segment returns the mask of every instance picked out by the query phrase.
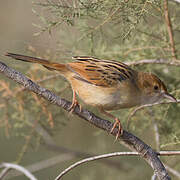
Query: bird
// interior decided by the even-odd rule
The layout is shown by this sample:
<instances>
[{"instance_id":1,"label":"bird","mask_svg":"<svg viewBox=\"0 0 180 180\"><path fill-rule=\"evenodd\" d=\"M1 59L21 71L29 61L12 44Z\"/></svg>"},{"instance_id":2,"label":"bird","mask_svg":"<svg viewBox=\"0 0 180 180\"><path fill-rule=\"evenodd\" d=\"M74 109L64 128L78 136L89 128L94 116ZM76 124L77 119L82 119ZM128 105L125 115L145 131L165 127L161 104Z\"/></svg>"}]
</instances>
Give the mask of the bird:
<instances>
[{"instance_id":1,"label":"bird","mask_svg":"<svg viewBox=\"0 0 180 180\"><path fill-rule=\"evenodd\" d=\"M118 127L118 131L116 135L116 139L123 134L123 129L120 120L116 116L112 115L110 111L116 110L124 108L129 108L142 105L151 104L167 99L171 100L172 102L176 102L176 98L169 94L165 85L163 81L161 80L155 75L153 73L137 71L133 69L127 65L121 62L113 60L109 60L99 59L94 57L82 56L75 56L71 58L75 61L63 64L54 62L45 59L27 56L18 54L10 53L6 53L5 55L14 59L23 61L27 62L36 63L40 64L49 70L55 70L67 79L71 85L73 94L72 101L69 111L73 111L75 107L79 105L81 111L81 107L79 104L77 99L77 95L84 103L98 108L100 112L113 119L114 121L113 127L111 129L110 133L112 133L116 127Z\"/></svg>"}]
</instances>

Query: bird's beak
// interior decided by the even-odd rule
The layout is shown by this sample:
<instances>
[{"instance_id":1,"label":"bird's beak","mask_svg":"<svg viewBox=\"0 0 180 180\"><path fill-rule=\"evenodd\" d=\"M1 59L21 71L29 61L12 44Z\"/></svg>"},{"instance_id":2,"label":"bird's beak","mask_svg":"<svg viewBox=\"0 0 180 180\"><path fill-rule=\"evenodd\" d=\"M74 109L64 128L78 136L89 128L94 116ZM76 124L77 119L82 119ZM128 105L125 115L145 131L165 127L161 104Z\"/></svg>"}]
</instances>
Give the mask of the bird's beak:
<instances>
[{"instance_id":1,"label":"bird's beak","mask_svg":"<svg viewBox=\"0 0 180 180\"><path fill-rule=\"evenodd\" d=\"M163 97L172 101L173 102L177 102L176 98L172 96L172 95L168 93L164 93L163 96Z\"/></svg>"}]
</instances>

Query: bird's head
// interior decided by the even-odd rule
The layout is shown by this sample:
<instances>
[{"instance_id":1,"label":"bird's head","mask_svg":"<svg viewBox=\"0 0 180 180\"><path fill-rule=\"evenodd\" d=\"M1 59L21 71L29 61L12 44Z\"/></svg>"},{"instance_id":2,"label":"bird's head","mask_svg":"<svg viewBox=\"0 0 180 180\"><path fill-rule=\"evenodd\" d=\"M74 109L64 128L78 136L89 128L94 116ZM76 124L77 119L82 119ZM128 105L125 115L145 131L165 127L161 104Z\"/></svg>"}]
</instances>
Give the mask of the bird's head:
<instances>
[{"instance_id":1,"label":"bird's head","mask_svg":"<svg viewBox=\"0 0 180 180\"><path fill-rule=\"evenodd\" d=\"M157 76L151 73L146 73L140 72L138 76L138 85L141 92L141 103L144 104L151 104L157 102L158 102L164 99L168 99L174 102L178 101L170 94L169 94L165 85Z\"/></svg>"}]
</instances>

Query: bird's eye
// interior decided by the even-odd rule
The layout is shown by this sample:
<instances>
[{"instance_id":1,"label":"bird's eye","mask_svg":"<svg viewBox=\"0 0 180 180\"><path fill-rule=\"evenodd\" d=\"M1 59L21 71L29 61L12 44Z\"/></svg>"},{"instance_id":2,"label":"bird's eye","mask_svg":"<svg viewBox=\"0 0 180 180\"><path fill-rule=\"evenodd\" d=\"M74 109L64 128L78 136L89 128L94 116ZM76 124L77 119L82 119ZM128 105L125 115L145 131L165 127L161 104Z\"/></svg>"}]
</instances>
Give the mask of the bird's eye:
<instances>
[{"instance_id":1,"label":"bird's eye","mask_svg":"<svg viewBox=\"0 0 180 180\"><path fill-rule=\"evenodd\" d=\"M156 84L154 87L154 90L158 90L158 86Z\"/></svg>"}]
</instances>

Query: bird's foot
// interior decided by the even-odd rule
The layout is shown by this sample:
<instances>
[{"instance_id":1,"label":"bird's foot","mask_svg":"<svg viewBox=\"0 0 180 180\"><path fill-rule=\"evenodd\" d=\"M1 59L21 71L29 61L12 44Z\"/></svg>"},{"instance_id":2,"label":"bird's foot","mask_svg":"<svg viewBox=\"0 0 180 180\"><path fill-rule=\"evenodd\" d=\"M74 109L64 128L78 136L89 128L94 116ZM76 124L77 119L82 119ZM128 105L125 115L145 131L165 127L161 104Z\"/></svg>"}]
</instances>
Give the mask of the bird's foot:
<instances>
[{"instance_id":1,"label":"bird's foot","mask_svg":"<svg viewBox=\"0 0 180 180\"><path fill-rule=\"evenodd\" d=\"M115 118L115 121L111 130L110 133L112 133L117 126L118 128L118 133L117 131L115 142L118 138L118 137L122 135L123 134L123 130L120 120L117 118Z\"/></svg>"},{"instance_id":2,"label":"bird's foot","mask_svg":"<svg viewBox=\"0 0 180 180\"><path fill-rule=\"evenodd\" d=\"M70 107L68 109L70 113L74 112L74 111L77 105L78 107L79 105L80 113L82 111L82 107L81 106L76 99L72 102L72 103Z\"/></svg>"}]
</instances>

